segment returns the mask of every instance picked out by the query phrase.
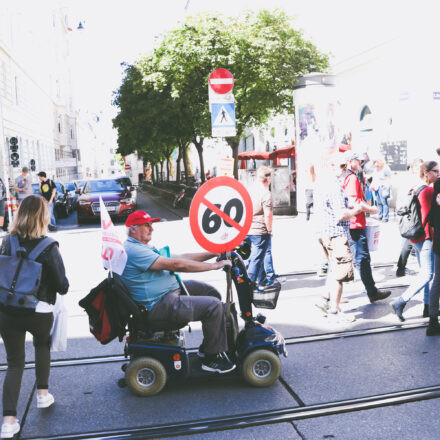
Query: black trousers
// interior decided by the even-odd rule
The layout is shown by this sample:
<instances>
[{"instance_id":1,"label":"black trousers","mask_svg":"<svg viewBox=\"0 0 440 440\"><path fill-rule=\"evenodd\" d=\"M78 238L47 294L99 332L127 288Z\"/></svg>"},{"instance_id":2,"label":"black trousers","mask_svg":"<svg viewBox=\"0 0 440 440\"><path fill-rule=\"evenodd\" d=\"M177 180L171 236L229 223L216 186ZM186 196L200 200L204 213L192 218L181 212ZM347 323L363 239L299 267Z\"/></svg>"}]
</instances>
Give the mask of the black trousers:
<instances>
[{"instance_id":1,"label":"black trousers","mask_svg":"<svg viewBox=\"0 0 440 440\"><path fill-rule=\"evenodd\" d=\"M398 269L402 270L406 268L407 262L411 251L413 246L409 239L407 239L403 242L397 265Z\"/></svg>"},{"instance_id":2,"label":"black trousers","mask_svg":"<svg viewBox=\"0 0 440 440\"><path fill-rule=\"evenodd\" d=\"M3 386L3 416L16 416L16 410L25 363L25 338L26 332L30 332L33 336L33 342L35 349L35 361L36 381L37 389L48 389L48 383L50 368L50 348L51 340L50 333L53 322L53 313L35 313L29 316L13 316L0 311L0 331L6 350L8 366Z\"/></svg>"}]
</instances>

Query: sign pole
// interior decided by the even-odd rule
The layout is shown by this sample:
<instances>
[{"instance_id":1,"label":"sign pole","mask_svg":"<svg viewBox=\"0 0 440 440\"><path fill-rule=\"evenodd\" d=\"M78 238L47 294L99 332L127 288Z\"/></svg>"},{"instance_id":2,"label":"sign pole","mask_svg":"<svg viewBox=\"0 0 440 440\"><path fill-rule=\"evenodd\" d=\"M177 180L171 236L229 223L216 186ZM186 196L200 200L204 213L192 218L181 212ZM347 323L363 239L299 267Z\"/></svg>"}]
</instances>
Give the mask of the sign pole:
<instances>
[{"instance_id":1,"label":"sign pole","mask_svg":"<svg viewBox=\"0 0 440 440\"><path fill-rule=\"evenodd\" d=\"M8 211L9 223L11 223L12 219L11 200L9 188L9 172L6 159L7 159L8 152L5 141L4 132L3 119L2 104L0 98L0 141L2 145L2 149L3 159L2 163L3 169L4 184L6 192L6 196L7 200L6 200Z\"/></svg>"}]
</instances>

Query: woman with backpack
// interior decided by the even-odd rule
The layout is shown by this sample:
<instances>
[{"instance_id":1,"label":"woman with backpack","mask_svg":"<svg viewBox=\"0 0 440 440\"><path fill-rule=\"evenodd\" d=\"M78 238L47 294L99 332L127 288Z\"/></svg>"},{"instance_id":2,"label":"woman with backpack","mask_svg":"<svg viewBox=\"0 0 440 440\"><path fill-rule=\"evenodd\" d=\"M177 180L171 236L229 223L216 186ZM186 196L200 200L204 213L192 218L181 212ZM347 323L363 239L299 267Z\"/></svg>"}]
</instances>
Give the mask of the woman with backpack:
<instances>
[{"instance_id":1,"label":"woman with backpack","mask_svg":"<svg viewBox=\"0 0 440 440\"><path fill-rule=\"evenodd\" d=\"M58 243L51 239L46 238L50 217L48 205L45 199L36 195L30 195L21 202L18 212L10 226L10 235L4 238L0 248L0 254L4 261L8 261L5 256L11 256L11 250L21 246L16 254L18 258L24 253L27 257L22 260L31 261L32 250L34 249L35 262L41 264L41 279L34 298L34 308L25 308L29 301L15 301L13 297L19 293L9 293L10 297L0 308L0 332L6 349L8 366L3 386L3 422L1 432L1 438L12 438L20 429L19 422L16 418L16 409L25 362L25 336L27 331L33 335L33 342L35 349L35 360L37 399L37 408L46 408L54 404L54 398L48 391L48 383L50 368L50 352L51 338L50 334L53 322L53 310L56 299L56 293L66 294L69 287L62 258L59 251ZM3 305L6 303L15 305Z\"/></svg>"},{"instance_id":2,"label":"woman with backpack","mask_svg":"<svg viewBox=\"0 0 440 440\"><path fill-rule=\"evenodd\" d=\"M391 303L393 310L401 321L406 320L403 316L403 310L410 299L424 288L424 306L423 317L429 317L429 284L433 277L434 263L434 255L432 247L433 230L428 222L428 216L431 209L431 205L433 194L433 189L432 184L436 181L439 176L439 166L437 162L433 161L428 161L421 164L420 169L420 177L421 181L413 188L414 194L418 194L417 198L420 206L420 218L421 222L424 227L424 232L422 236L416 239L411 239L410 241L415 249L420 268L419 273L413 282L403 294Z\"/></svg>"}]
</instances>

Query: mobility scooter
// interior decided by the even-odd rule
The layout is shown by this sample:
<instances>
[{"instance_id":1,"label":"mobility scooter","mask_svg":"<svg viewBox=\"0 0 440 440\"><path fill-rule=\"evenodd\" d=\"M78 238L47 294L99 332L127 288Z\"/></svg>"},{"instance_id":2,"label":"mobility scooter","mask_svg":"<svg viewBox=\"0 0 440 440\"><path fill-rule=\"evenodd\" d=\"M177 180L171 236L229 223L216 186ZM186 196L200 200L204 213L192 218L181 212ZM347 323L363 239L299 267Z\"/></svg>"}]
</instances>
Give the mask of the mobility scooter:
<instances>
[{"instance_id":1,"label":"mobility scooter","mask_svg":"<svg viewBox=\"0 0 440 440\"><path fill-rule=\"evenodd\" d=\"M238 249L226 254L223 258L231 258L232 270L227 271L228 290L225 308L228 343L229 350L227 354L236 365L236 369L222 376L241 374L246 382L255 387L269 387L279 378L281 371L280 355L287 356L284 339L280 333L265 324L265 317L259 314L255 318L252 313L252 303L268 308L274 308L280 289L278 283L264 294L267 298L252 298L252 284L247 274L246 267L240 253L245 257L249 250ZM185 345L185 334L181 329L189 323L176 324L167 328L155 328L145 318L145 314L126 292L124 301L131 302L131 316L128 321L128 333L125 346L125 356L130 360L121 367L126 376L117 382L120 387L127 386L134 394L142 396L152 396L159 393L169 380L184 380L195 377L213 377L214 375L201 369L201 362L196 349L188 349ZM236 308L232 300L232 281L236 288L242 317L244 321L244 328L239 332ZM177 276L183 292L187 292L179 277Z\"/></svg>"}]
</instances>

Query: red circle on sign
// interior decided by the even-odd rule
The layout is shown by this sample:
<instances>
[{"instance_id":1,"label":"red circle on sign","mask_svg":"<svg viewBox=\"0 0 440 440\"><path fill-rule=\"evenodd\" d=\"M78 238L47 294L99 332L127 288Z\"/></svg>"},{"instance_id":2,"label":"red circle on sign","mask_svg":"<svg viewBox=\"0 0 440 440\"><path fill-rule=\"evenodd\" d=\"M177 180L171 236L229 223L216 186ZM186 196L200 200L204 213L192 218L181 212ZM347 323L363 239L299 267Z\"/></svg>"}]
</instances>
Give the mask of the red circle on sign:
<instances>
[{"instance_id":1,"label":"red circle on sign","mask_svg":"<svg viewBox=\"0 0 440 440\"><path fill-rule=\"evenodd\" d=\"M225 69L221 68L217 69L210 74L209 80L209 84L211 88L214 92L219 94L223 94L227 93L231 91L234 85L234 78L231 72Z\"/></svg>"},{"instance_id":2,"label":"red circle on sign","mask_svg":"<svg viewBox=\"0 0 440 440\"><path fill-rule=\"evenodd\" d=\"M194 237L199 245L207 251L215 253L220 253L232 250L242 242L246 236L250 228L253 217L253 210L251 197L245 187L238 180L225 176L211 179L202 185L193 198L190 209L189 218L191 230ZM238 224L222 211L206 199L206 195L212 190L221 186L225 186L231 188L239 193L244 202L245 218L243 226ZM209 240L203 232L198 220L199 209L202 204L212 211L233 227L239 231L238 235L227 243L215 243Z\"/></svg>"}]
</instances>

